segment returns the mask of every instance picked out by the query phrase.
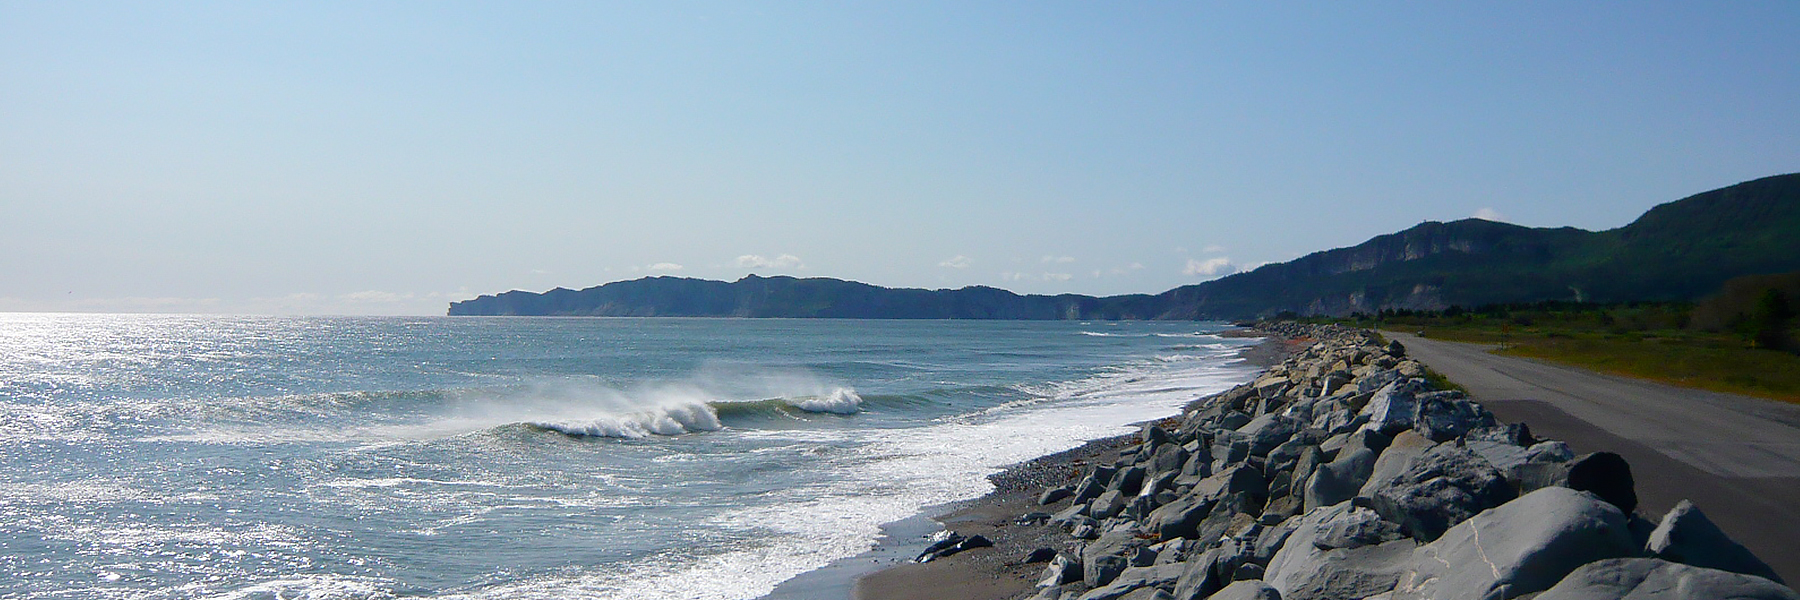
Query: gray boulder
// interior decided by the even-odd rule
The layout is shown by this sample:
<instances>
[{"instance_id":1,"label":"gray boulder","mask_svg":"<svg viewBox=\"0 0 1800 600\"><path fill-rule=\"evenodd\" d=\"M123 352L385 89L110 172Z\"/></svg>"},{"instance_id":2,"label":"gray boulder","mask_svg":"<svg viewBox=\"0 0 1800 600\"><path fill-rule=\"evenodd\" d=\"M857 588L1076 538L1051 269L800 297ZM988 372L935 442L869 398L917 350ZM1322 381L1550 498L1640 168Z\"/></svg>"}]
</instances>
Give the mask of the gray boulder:
<instances>
[{"instance_id":1,"label":"gray boulder","mask_svg":"<svg viewBox=\"0 0 1800 600\"><path fill-rule=\"evenodd\" d=\"M1372 369L1365 374L1357 376L1355 383L1355 388L1358 393L1377 393L1380 389L1402 379L1398 372L1390 370L1373 369L1366 367L1356 370L1359 374L1364 369ZM1373 403L1373 397L1369 401Z\"/></svg>"},{"instance_id":2,"label":"gray boulder","mask_svg":"<svg viewBox=\"0 0 1800 600\"><path fill-rule=\"evenodd\" d=\"M1051 588L1079 581L1083 579L1083 570L1079 561L1064 555L1059 554L1047 565L1040 578L1037 587L1044 588Z\"/></svg>"},{"instance_id":3,"label":"gray boulder","mask_svg":"<svg viewBox=\"0 0 1800 600\"><path fill-rule=\"evenodd\" d=\"M1577 567L1596 560L1634 555L1634 550L1623 513L1593 494L1554 487L1539 490L1454 526L1435 542L1419 547L1409 569L1394 590L1392 600L1482 600L1513 597L1548 589Z\"/></svg>"},{"instance_id":4,"label":"gray boulder","mask_svg":"<svg viewBox=\"0 0 1800 600\"><path fill-rule=\"evenodd\" d=\"M1192 493L1207 499L1214 499L1233 494L1242 493L1261 498L1267 494L1267 484L1259 470L1247 465L1235 465L1198 482Z\"/></svg>"},{"instance_id":5,"label":"gray boulder","mask_svg":"<svg viewBox=\"0 0 1800 600\"><path fill-rule=\"evenodd\" d=\"M1240 580L1231 583L1208 598L1208 600L1282 600L1279 591L1260 580Z\"/></svg>"},{"instance_id":6,"label":"gray boulder","mask_svg":"<svg viewBox=\"0 0 1800 600\"><path fill-rule=\"evenodd\" d=\"M1106 491L1093 501L1088 514L1097 519L1105 519L1117 515L1127 502L1127 496L1118 489Z\"/></svg>"},{"instance_id":7,"label":"gray boulder","mask_svg":"<svg viewBox=\"0 0 1800 600\"><path fill-rule=\"evenodd\" d=\"M1165 474L1173 472L1178 473L1189 459L1189 454L1183 447L1173 444L1164 444L1156 449L1150 461L1150 472L1159 477Z\"/></svg>"},{"instance_id":8,"label":"gray boulder","mask_svg":"<svg viewBox=\"0 0 1800 600\"><path fill-rule=\"evenodd\" d=\"M1397 523L1412 537L1422 542L1434 540L1449 528L1483 511L1505 503L1514 497L1514 490L1497 470L1471 451L1452 444L1439 444L1412 461L1406 471L1375 492L1369 501L1374 510L1387 520Z\"/></svg>"},{"instance_id":9,"label":"gray boulder","mask_svg":"<svg viewBox=\"0 0 1800 600\"><path fill-rule=\"evenodd\" d=\"M1078 600L1120 600L1144 588L1161 589L1172 589L1184 571L1185 565L1178 563L1152 566L1127 568L1109 584L1092 590L1080 596Z\"/></svg>"},{"instance_id":10,"label":"gray boulder","mask_svg":"<svg viewBox=\"0 0 1800 600\"><path fill-rule=\"evenodd\" d=\"M1303 427L1303 423L1294 418L1278 414L1268 414L1256 418L1237 430L1239 436L1250 443L1250 454L1256 456L1265 456L1275 448L1289 439Z\"/></svg>"},{"instance_id":11,"label":"gray boulder","mask_svg":"<svg viewBox=\"0 0 1800 600\"><path fill-rule=\"evenodd\" d=\"M1576 457L1571 460L1559 462L1529 462L1514 468L1517 488L1523 492L1554 486L1592 492L1618 507L1627 514L1634 511L1638 502L1629 465L1621 456L1608 452L1597 452Z\"/></svg>"},{"instance_id":12,"label":"gray boulder","mask_svg":"<svg viewBox=\"0 0 1800 600\"><path fill-rule=\"evenodd\" d=\"M1334 460L1316 468L1306 482L1303 494L1304 511L1340 503L1356 496L1372 475L1378 459L1377 451L1364 447L1346 447Z\"/></svg>"},{"instance_id":13,"label":"gray boulder","mask_svg":"<svg viewBox=\"0 0 1800 600\"><path fill-rule=\"evenodd\" d=\"M1312 543L1320 549L1351 548L1380 544L1404 538L1399 525L1384 520L1374 511L1358 506L1354 506L1349 510L1332 519L1319 524Z\"/></svg>"},{"instance_id":14,"label":"gray boulder","mask_svg":"<svg viewBox=\"0 0 1800 600\"><path fill-rule=\"evenodd\" d=\"M1691 502L1684 499L1665 516L1651 534L1646 549L1657 558L1689 565L1762 577L1780 583L1784 582L1776 572L1747 549L1730 538L1714 524Z\"/></svg>"},{"instance_id":15,"label":"gray boulder","mask_svg":"<svg viewBox=\"0 0 1800 600\"><path fill-rule=\"evenodd\" d=\"M1037 502L1041 505L1048 505L1073 496L1074 489L1070 485L1046 489L1040 496Z\"/></svg>"},{"instance_id":16,"label":"gray boulder","mask_svg":"<svg viewBox=\"0 0 1800 600\"><path fill-rule=\"evenodd\" d=\"M1249 558L1248 548L1242 547L1231 539L1183 563L1184 570L1171 592L1177 600L1199 600L1207 598L1230 582L1235 569Z\"/></svg>"},{"instance_id":17,"label":"gray boulder","mask_svg":"<svg viewBox=\"0 0 1800 600\"><path fill-rule=\"evenodd\" d=\"M1474 429L1496 425L1496 419L1482 407L1466 399L1461 392L1445 390L1417 394L1414 399L1416 412L1413 421L1413 428L1429 439L1438 442L1445 442L1459 437Z\"/></svg>"},{"instance_id":18,"label":"gray boulder","mask_svg":"<svg viewBox=\"0 0 1800 600\"><path fill-rule=\"evenodd\" d=\"M1084 546L1080 555L1083 571L1083 582L1090 587L1100 587L1108 584L1126 569L1132 566L1148 565L1154 563L1154 555L1145 548L1146 542L1130 531L1104 533Z\"/></svg>"},{"instance_id":19,"label":"gray boulder","mask_svg":"<svg viewBox=\"0 0 1800 600\"><path fill-rule=\"evenodd\" d=\"M1542 600L1800 600L1800 593L1772 581L1753 576L1647 558L1619 558L1597 561L1581 566L1536 598Z\"/></svg>"},{"instance_id":20,"label":"gray boulder","mask_svg":"<svg viewBox=\"0 0 1800 600\"><path fill-rule=\"evenodd\" d=\"M1363 429L1370 429L1392 436L1412 427L1417 411L1416 394L1425 388L1424 381L1417 379L1404 379L1389 383L1377 390L1359 414L1368 416L1369 421L1363 425Z\"/></svg>"},{"instance_id":21,"label":"gray boulder","mask_svg":"<svg viewBox=\"0 0 1800 600\"><path fill-rule=\"evenodd\" d=\"M1196 535L1196 527L1210 514L1213 502L1197 495L1189 494L1181 497L1150 512L1143 521L1144 528L1163 539L1191 538Z\"/></svg>"},{"instance_id":22,"label":"gray boulder","mask_svg":"<svg viewBox=\"0 0 1800 600\"><path fill-rule=\"evenodd\" d=\"M1299 524L1301 519L1297 517L1284 520L1277 524L1263 528L1258 534L1252 545L1251 560L1261 564L1268 564L1283 546Z\"/></svg>"},{"instance_id":23,"label":"gray boulder","mask_svg":"<svg viewBox=\"0 0 1800 600\"><path fill-rule=\"evenodd\" d=\"M1120 598L1119 600L1173 600L1173 596L1159 588L1149 587L1144 588L1140 588Z\"/></svg>"},{"instance_id":24,"label":"gray boulder","mask_svg":"<svg viewBox=\"0 0 1800 600\"><path fill-rule=\"evenodd\" d=\"M1095 471L1079 481L1075 487L1073 496L1075 504L1087 502L1097 497L1108 488L1106 484L1113 474L1113 469L1105 467L1097 467Z\"/></svg>"},{"instance_id":25,"label":"gray boulder","mask_svg":"<svg viewBox=\"0 0 1800 600\"><path fill-rule=\"evenodd\" d=\"M1416 543L1407 538L1380 544L1350 548L1321 548L1317 542L1322 534L1330 529L1329 524L1348 515L1354 509L1349 501L1337 505L1315 509L1296 519L1298 523L1267 565L1263 579L1269 585L1279 590L1282 598L1292 600L1363 598L1391 590L1410 566Z\"/></svg>"},{"instance_id":26,"label":"gray boulder","mask_svg":"<svg viewBox=\"0 0 1800 600\"><path fill-rule=\"evenodd\" d=\"M1409 430L1394 436L1386 449L1382 450L1367 481L1358 492L1357 497L1372 497L1375 493L1406 472L1413 461L1435 445L1429 439Z\"/></svg>"}]
</instances>

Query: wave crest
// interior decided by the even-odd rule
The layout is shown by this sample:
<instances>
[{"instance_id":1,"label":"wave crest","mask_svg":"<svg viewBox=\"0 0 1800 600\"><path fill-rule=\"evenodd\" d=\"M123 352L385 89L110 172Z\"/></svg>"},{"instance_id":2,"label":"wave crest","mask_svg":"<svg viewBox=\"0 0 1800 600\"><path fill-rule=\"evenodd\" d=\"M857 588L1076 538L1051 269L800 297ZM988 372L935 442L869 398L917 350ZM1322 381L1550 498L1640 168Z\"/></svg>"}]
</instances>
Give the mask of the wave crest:
<instances>
[{"instance_id":1,"label":"wave crest","mask_svg":"<svg viewBox=\"0 0 1800 600\"><path fill-rule=\"evenodd\" d=\"M828 413L848 415L860 412L863 399L853 389L838 387L826 394L811 396L803 396L783 399L788 405L804 411L818 413Z\"/></svg>"},{"instance_id":2,"label":"wave crest","mask_svg":"<svg viewBox=\"0 0 1800 600\"><path fill-rule=\"evenodd\" d=\"M526 423L533 427L575 436L606 437L634 439L645 438L655 435L670 436L693 432L721 430L723 426L716 411L711 405L701 402L668 404L616 415L607 415L584 419L536 421Z\"/></svg>"},{"instance_id":3,"label":"wave crest","mask_svg":"<svg viewBox=\"0 0 1800 600\"><path fill-rule=\"evenodd\" d=\"M694 400L674 401L620 413L577 418L545 419L524 422L528 427L575 436L638 439L654 436L672 436L690 433L721 430L726 427L721 418L722 413L744 416L787 407L805 412L849 415L859 413L864 399L851 388L837 387L826 393L752 401Z\"/></svg>"}]
</instances>

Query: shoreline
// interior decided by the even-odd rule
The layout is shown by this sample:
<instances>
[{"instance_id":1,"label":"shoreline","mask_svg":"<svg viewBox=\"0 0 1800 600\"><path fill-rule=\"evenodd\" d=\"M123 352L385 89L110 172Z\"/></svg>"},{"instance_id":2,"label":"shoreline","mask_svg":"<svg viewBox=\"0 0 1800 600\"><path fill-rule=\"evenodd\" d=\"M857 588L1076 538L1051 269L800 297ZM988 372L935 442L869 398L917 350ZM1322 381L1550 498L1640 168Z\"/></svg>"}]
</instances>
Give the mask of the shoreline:
<instances>
[{"instance_id":1,"label":"shoreline","mask_svg":"<svg viewBox=\"0 0 1800 600\"><path fill-rule=\"evenodd\" d=\"M1069 552L1070 540L1060 529L1043 521L1020 523L1019 516L1043 511L1037 501L1041 490L1076 481L1087 466L1117 461L1121 449L1134 444L1135 433L1088 441L1080 446L1014 464L988 478L996 489L981 497L927 508L914 516L882 526L882 534L871 551L836 561L783 582L758 600L904 600L941 598L943 589L957 589L956 597L969 600L1014 598L1031 589L1044 562L1025 563L1026 556L1039 547ZM1263 338L1261 342L1241 349L1239 357L1259 369L1249 380L1286 358L1297 342L1270 332L1240 328L1220 332L1220 336ZM981 548L926 563L912 562L929 544L928 536L943 530L966 536L981 535L994 543L992 548ZM1179 413L1145 423L1178 418Z\"/></svg>"},{"instance_id":2,"label":"shoreline","mask_svg":"<svg viewBox=\"0 0 1800 600\"><path fill-rule=\"evenodd\" d=\"M1719 529L1694 502L1683 499L1664 513L1644 511L1629 461L1612 451L1577 454L1567 442L1536 437L1524 423L1502 421L1459 390L1442 388L1403 344L1367 330L1289 322L1266 325L1273 347L1296 350L1249 383L1196 400L1175 417L1145 421L1137 434L1098 440L1075 450L1024 462L992 477L996 491L938 519L947 530L988 544L972 544L949 533L958 553L927 551L939 560L896 566L857 578L850 597L860 600L912 600L947 596L976 600L1195 600L1201 598L1463 598L1742 598L1800 600L1773 567Z\"/></svg>"}]
</instances>

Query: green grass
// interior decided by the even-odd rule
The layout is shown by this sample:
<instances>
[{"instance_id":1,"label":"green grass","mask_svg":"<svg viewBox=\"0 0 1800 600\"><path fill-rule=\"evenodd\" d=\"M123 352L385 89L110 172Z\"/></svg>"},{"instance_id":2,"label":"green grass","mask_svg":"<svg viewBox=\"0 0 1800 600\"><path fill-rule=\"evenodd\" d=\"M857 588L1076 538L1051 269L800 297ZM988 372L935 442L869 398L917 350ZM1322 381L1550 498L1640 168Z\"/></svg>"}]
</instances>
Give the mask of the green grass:
<instances>
[{"instance_id":1,"label":"green grass","mask_svg":"<svg viewBox=\"0 0 1800 600\"><path fill-rule=\"evenodd\" d=\"M1426 334L1430 338L1501 345L1497 353L1559 362L1608 373L1653 380L1686 387L1748 395L1800 403L1800 355L1751 347L1741 335L1700 331L1683 327L1686 318L1679 305L1615 305L1573 308L1565 307L1536 310L1512 310L1494 314L1464 313L1448 317L1441 314L1417 314L1370 319L1344 320L1346 324Z\"/></svg>"}]
</instances>

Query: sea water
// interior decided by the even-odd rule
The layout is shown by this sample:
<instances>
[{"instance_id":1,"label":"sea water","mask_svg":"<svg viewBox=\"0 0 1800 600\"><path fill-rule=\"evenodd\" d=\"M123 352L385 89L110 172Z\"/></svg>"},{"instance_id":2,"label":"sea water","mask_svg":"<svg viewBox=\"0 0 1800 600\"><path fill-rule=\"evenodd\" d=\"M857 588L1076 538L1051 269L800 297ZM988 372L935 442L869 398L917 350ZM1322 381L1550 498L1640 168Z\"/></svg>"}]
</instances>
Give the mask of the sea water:
<instances>
[{"instance_id":1,"label":"sea water","mask_svg":"<svg viewBox=\"0 0 1800 600\"><path fill-rule=\"evenodd\" d=\"M1008 464L1130 430L1126 424L1172 414L1190 400L1239 382L1252 372L1237 354L1250 340L1215 336L1222 326L1204 323L518 318L321 318L0 314L0 598L756 598L784 580L872 548L883 524L990 491L985 477Z\"/></svg>"}]
</instances>

